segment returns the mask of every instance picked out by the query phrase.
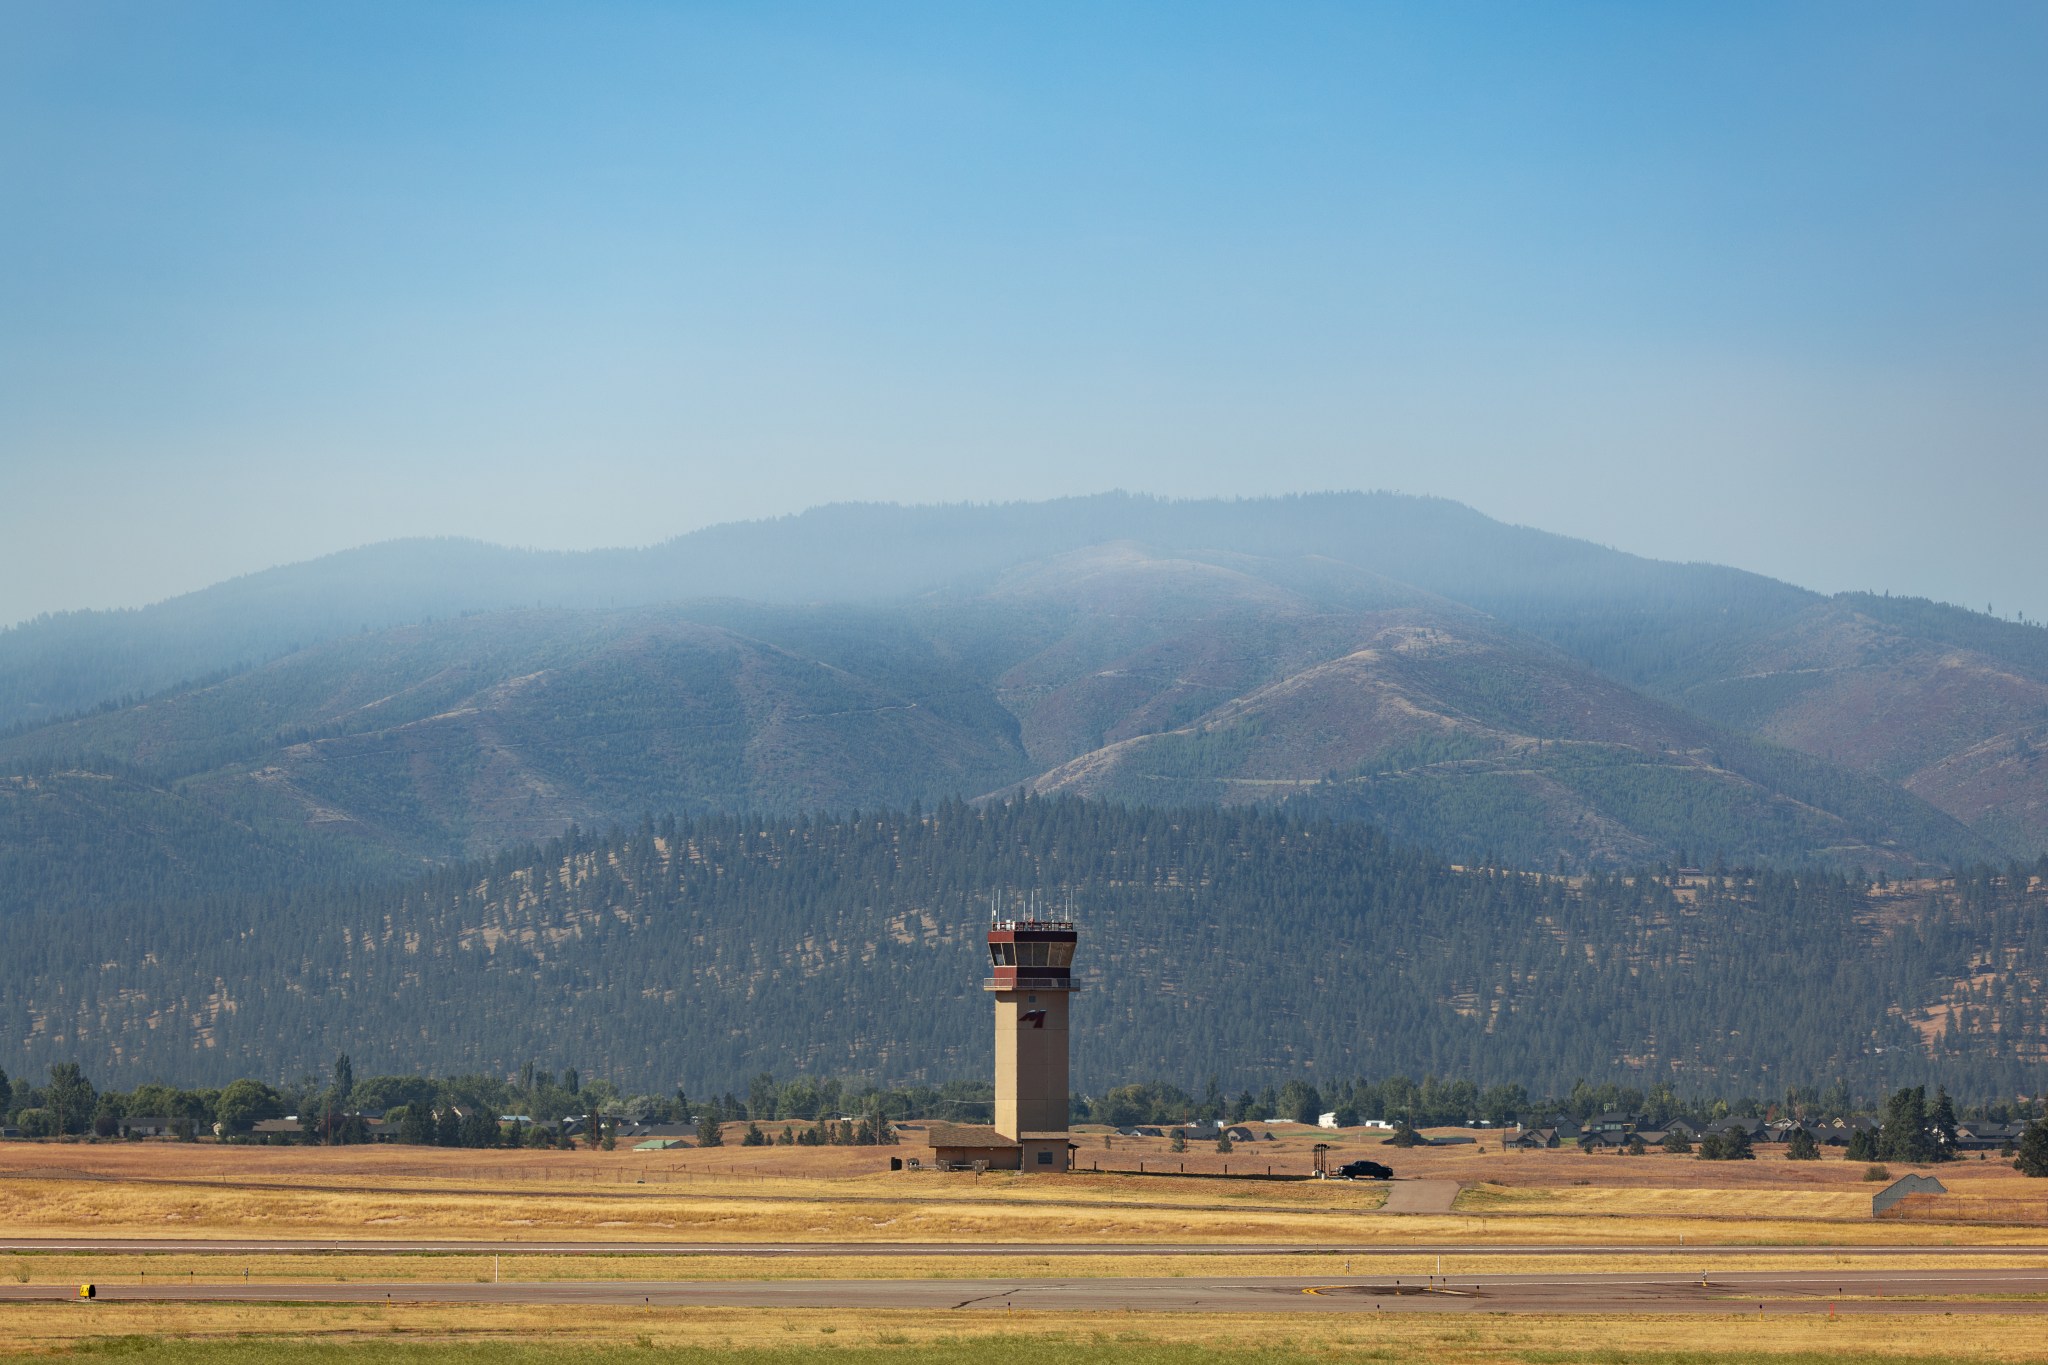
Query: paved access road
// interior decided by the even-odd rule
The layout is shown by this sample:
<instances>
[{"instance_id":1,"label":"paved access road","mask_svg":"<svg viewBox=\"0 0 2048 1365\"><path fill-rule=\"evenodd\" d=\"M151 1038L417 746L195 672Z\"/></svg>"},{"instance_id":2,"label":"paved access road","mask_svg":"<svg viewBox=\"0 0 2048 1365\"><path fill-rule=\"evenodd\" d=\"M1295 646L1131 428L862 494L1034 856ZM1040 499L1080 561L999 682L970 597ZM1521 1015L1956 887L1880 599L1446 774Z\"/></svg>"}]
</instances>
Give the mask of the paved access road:
<instances>
[{"instance_id":1,"label":"paved access road","mask_svg":"<svg viewBox=\"0 0 2048 1365\"><path fill-rule=\"evenodd\" d=\"M669 1282L589 1281L533 1283L109 1286L99 1291L102 1302L565 1304L990 1311L994 1310L1250 1312L1405 1312L1738 1314L1945 1312L1963 1314L2048 1314L2048 1269L1747 1273L1700 1277L1657 1274L1457 1276L1446 1280L1229 1277L1096 1279L826 1280ZM73 1298L76 1291L63 1286L0 1285L0 1302Z\"/></svg>"},{"instance_id":2,"label":"paved access road","mask_svg":"<svg viewBox=\"0 0 2048 1365\"><path fill-rule=\"evenodd\" d=\"M1372 1212L1384 1214L1449 1214L1462 1187L1459 1181L1447 1179L1410 1179L1387 1182L1387 1200L1381 1208Z\"/></svg>"}]
</instances>

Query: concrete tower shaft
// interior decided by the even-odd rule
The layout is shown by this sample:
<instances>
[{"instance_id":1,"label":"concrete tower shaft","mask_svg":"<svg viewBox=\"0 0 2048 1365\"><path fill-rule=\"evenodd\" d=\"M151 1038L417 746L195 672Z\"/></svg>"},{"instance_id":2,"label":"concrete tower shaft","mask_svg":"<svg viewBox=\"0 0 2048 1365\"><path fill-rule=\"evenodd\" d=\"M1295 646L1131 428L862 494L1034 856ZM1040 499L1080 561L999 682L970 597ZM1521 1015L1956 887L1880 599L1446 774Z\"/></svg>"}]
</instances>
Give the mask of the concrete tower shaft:
<instances>
[{"instance_id":1,"label":"concrete tower shaft","mask_svg":"<svg viewBox=\"0 0 2048 1365\"><path fill-rule=\"evenodd\" d=\"M1078 933L1071 921L997 921L988 932L991 975L983 984L995 997L995 1084L994 1127L999 1133L1030 1148L1057 1146L1059 1165L1065 1166L1069 1094L1069 1001L1077 987L1070 974ZM1036 1157L1027 1153L1027 1168Z\"/></svg>"}]
</instances>

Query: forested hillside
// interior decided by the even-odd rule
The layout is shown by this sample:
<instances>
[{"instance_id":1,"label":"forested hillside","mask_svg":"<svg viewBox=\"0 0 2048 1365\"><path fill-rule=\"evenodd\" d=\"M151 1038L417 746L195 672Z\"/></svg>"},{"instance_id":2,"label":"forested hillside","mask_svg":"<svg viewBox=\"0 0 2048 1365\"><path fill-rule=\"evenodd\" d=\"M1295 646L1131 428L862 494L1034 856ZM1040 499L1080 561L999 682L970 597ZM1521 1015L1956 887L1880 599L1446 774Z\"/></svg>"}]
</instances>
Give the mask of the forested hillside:
<instances>
[{"instance_id":1,"label":"forested hillside","mask_svg":"<svg viewBox=\"0 0 2048 1365\"><path fill-rule=\"evenodd\" d=\"M345 1050L368 1070L513 1071L529 1059L577 1058L631 1085L660 1089L680 1077L732 1087L761 1070L913 1080L979 1075L988 1062L980 930L991 908L1074 902L1083 924L1075 1082L1084 1090L1157 1077L1237 1083L1274 1075L1443 1074L1564 1091L1580 1078L1730 1093L1840 1080L1866 1095L1935 1075L1971 1095L2033 1093L2041 1064L2048 929L2039 867L1879 890L1831 873L1561 878L1453 867L1358 824L1306 822L1265 809L1141 810L1061 799L803 821L720 816L658 822L432 872L416 882L215 897L169 906L152 897L106 899L62 915L15 911L0 960L0 1029L28 1068L75 1057L109 1081L298 1074Z\"/></svg>"}]
</instances>

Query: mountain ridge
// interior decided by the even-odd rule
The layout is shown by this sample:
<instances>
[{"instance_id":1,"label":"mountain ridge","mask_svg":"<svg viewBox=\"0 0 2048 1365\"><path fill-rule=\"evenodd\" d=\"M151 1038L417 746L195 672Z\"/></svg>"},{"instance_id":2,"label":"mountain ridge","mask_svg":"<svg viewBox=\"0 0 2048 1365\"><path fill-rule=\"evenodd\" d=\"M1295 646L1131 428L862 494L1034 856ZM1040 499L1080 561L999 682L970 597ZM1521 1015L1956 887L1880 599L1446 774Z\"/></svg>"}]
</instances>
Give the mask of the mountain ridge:
<instances>
[{"instance_id":1,"label":"mountain ridge","mask_svg":"<svg viewBox=\"0 0 2048 1365\"><path fill-rule=\"evenodd\" d=\"M0 736L0 771L97 758L134 766L186 793L371 840L399 858L467 856L585 824L717 809L840 809L1017 790L1078 790L1140 801L1309 799L1464 857L1507 853L1530 866L1615 866L1698 847L1733 858L1908 868L2048 848L2048 633L1903 598L1826 597L1721 566L1667 564L1499 522L1444 500L1353 494L1223 502L1104 497L958 508L839 505L776 521L716 527L642 551L520 553L469 542L412 543L384 557L333 557L167 605L150 629L232 621L243 635L193 633L192 651L268 636L297 647L264 662ZM120 619L97 647L71 650L49 632L0 632L0 699L90 677L109 651L133 663L150 652ZM363 605L460 607L427 621L340 628ZM659 596L681 585L719 595L628 606L590 605L601 594ZM572 601L550 607L461 605L533 595L543 584ZM333 630L315 644L283 640L286 624ZM451 553L475 573L430 574ZM828 589L831 601L760 600Z\"/></svg>"},{"instance_id":2,"label":"mountain ridge","mask_svg":"<svg viewBox=\"0 0 2048 1365\"><path fill-rule=\"evenodd\" d=\"M707 527L640 550L522 551L458 537L392 541L248 574L146 607L49 615L0 631L0 725L45 719L257 662L344 633L478 611L541 605L595 607L726 597L784 603L893 600L979 588L1005 567L1103 541L1133 538L1168 549L1219 549L1271 556L1315 546L1370 563L1402 564L1401 581L1452 584L1454 598L1473 591L1468 556L1445 548L1484 537L1488 554L1514 565L1515 593L1615 577L1623 569L1667 586L1701 578L1784 604L1814 595L1738 569L1667 563L1492 519L1451 501L1373 492L1219 501L1112 493L1034 503L940 505L830 504L791 516Z\"/></svg>"}]
</instances>

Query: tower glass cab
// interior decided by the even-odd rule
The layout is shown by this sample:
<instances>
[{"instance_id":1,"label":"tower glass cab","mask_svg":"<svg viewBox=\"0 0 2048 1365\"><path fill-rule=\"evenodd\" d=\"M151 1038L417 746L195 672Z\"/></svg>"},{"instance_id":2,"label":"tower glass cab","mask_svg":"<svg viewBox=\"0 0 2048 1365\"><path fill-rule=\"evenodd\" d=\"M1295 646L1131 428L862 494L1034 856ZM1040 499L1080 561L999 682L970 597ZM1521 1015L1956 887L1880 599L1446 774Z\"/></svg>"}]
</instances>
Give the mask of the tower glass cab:
<instances>
[{"instance_id":1,"label":"tower glass cab","mask_svg":"<svg viewBox=\"0 0 2048 1365\"><path fill-rule=\"evenodd\" d=\"M982 983L995 999L996 1060L994 1126L1001 1134L1024 1145L1024 1169L1065 1169L1068 1161L1069 1047L1069 998L1078 988L1071 975L1078 935L1075 923L1065 920L995 920L988 933L990 976Z\"/></svg>"}]
</instances>

